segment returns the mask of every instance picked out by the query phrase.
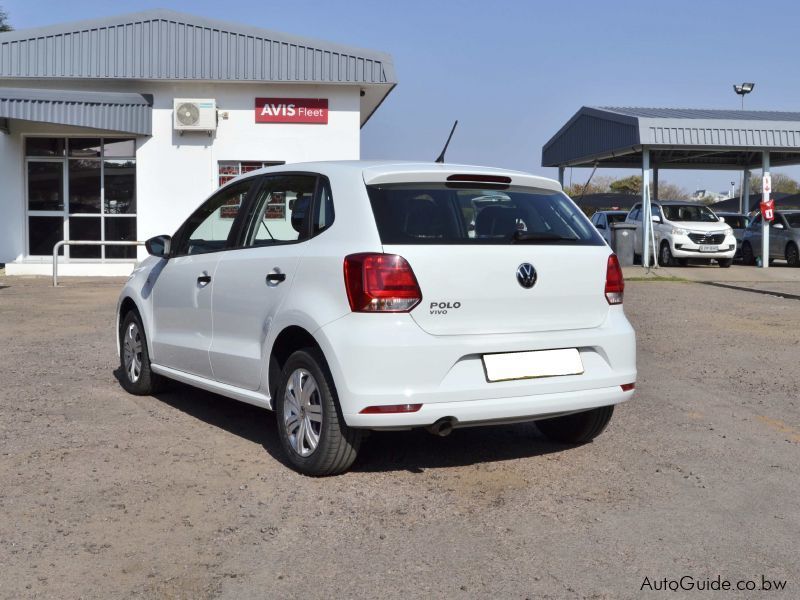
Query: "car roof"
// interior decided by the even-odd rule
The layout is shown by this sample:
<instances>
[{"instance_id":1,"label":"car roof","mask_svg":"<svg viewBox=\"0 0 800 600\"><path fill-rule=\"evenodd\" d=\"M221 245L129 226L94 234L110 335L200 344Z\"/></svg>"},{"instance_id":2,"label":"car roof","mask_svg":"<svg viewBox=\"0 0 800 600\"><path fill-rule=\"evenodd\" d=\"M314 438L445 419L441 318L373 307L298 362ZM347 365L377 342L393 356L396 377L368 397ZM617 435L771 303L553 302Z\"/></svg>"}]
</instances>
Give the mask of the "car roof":
<instances>
[{"instance_id":1,"label":"car roof","mask_svg":"<svg viewBox=\"0 0 800 600\"><path fill-rule=\"evenodd\" d=\"M657 201L653 201L653 204L658 204L662 206L708 206L700 202L684 201L665 201L659 200Z\"/></svg>"},{"instance_id":2,"label":"car roof","mask_svg":"<svg viewBox=\"0 0 800 600\"><path fill-rule=\"evenodd\" d=\"M373 161L354 160L350 161L325 161L296 163L267 167L246 174L246 176L254 176L264 173L271 173L305 171L316 172L327 175L344 174L358 175L368 184L414 182L418 181L445 182L448 176L456 174L504 176L511 178L511 185L518 185L542 188L554 191L562 191L561 185L555 180L520 171L491 167L445 163L404 161Z\"/></svg>"},{"instance_id":3,"label":"car roof","mask_svg":"<svg viewBox=\"0 0 800 600\"><path fill-rule=\"evenodd\" d=\"M600 211L596 211L596 213L607 214L626 214L630 211L626 210L598 210Z\"/></svg>"}]
</instances>

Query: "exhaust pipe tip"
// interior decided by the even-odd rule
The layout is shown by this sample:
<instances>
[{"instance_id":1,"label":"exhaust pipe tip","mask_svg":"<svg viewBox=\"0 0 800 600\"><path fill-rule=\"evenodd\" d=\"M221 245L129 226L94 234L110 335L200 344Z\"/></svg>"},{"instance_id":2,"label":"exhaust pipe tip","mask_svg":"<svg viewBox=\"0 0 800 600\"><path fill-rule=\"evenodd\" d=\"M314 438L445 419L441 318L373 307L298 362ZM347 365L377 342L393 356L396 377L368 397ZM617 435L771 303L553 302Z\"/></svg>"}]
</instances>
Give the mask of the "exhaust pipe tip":
<instances>
[{"instance_id":1,"label":"exhaust pipe tip","mask_svg":"<svg viewBox=\"0 0 800 600\"><path fill-rule=\"evenodd\" d=\"M433 435L440 437L446 437L453 431L455 418L449 417L445 417L438 420L425 428Z\"/></svg>"}]
</instances>

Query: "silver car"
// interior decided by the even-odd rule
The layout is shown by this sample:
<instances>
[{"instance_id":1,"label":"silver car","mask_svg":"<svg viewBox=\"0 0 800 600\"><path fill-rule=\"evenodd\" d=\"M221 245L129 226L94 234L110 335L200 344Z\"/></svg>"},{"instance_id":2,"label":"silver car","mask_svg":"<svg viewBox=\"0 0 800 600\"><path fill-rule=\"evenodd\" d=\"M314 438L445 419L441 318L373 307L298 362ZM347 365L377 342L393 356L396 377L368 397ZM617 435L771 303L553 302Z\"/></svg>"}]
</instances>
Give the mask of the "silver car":
<instances>
[{"instance_id":1,"label":"silver car","mask_svg":"<svg viewBox=\"0 0 800 600\"><path fill-rule=\"evenodd\" d=\"M717 216L721 217L732 229L737 242L737 248L734 256L735 260L741 258L742 243L744 237L744 233L748 226L749 218L747 215L741 213L729 212L716 212Z\"/></svg>"},{"instance_id":2,"label":"silver car","mask_svg":"<svg viewBox=\"0 0 800 600\"><path fill-rule=\"evenodd\" d=\"M769 240L769 259L785 259L790 266L800 267L800 254L798 250L800 246L800 210L793 210L789 211L775 211L775 219L770 223ZM756 264L756 258L761 257L762 245L762 224L760 213L752 221L744 233L742 244L742 258L745 264L751 265Z\"/></svg>"}]
</instances>

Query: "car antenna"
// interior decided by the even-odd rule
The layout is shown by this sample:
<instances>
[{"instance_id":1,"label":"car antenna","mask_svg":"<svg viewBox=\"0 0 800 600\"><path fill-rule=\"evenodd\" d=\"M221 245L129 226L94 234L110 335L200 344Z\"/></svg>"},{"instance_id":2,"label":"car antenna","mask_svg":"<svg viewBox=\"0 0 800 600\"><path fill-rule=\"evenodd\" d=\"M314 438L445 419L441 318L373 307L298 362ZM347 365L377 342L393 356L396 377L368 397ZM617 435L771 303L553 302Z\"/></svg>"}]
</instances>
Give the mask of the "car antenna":
<instances>
[{"instance_id":1,"label":"car antenna","mask_svg":"<svg viewBox=\"0 0 800 600\"><path fill-rule=\"evenodd\" d=\"M445 158L445 154L452 138L454 132L458 123L458 120L455 120L454 124L448 137L443 149L438 157L435 161L437 163L444 163Z\"/></svg>"}]
</instances>

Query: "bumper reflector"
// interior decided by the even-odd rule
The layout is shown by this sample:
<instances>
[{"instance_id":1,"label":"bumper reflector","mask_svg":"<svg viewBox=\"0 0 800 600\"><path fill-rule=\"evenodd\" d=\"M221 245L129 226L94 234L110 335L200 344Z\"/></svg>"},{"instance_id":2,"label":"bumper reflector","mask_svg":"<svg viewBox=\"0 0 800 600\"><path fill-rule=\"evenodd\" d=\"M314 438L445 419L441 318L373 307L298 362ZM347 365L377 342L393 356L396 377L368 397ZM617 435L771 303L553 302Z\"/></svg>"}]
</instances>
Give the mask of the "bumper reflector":
<instances>
[{"instance_id":1,"label":"bumper reflector","mask_svg":"<svg viewBox=\"0 0 800 600\"><path fill-rule=\"evenodd\" d=\"M623 384L620 386L623 392L624 391L625 392L633 390L635 387L635 383L629 383L627 384Z\"/></svg>"},{"instance_id":2,"label":"bumper reflector","mask_svg":"<svg viewBox=\"0 0 800 600\"><path fill-rule=\"evenodd\" d=\"M379 414L402 413L410 413L419 411L423 404L399 404L397 405L371 406L365 408L360 411L360 414Z\"/></svg>"}]
</instances>

